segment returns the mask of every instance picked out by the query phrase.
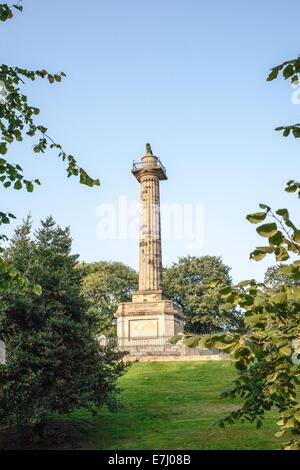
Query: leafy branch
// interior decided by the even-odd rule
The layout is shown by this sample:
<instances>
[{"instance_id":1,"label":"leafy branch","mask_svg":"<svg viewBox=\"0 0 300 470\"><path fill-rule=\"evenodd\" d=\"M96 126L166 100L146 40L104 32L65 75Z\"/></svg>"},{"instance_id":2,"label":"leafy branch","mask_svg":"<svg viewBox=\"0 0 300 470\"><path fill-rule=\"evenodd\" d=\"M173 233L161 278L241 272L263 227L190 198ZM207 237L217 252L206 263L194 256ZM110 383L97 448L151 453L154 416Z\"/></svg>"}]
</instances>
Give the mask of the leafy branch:
<instances>
[{"instance_id":1,"label":"leafy branch","mask_svg":"<svg viewBox=\"0 0 300 470\"><path fill-rule=\"evenodd\" d=\"M16 4L14 4L10 6L7 4L0 4L0 21L6 21L14 17L14 9L19 11L22 12L23 10L23 6L21 5L22 1L23 0L21 0Z\"/></svg>"},{"instance_id":2,"label":"leafy branch","mask_svg":"<svg viewBox=\"0 0 300 470\"><path fill-rule=\"evenodd\" d=\"M286 61L279 65L272 68L267 78L267 81L272 81L278 77L280 72L285 80L290 80L293 85L299 85L300 61L300 55L296 58L291 60ZM300 138L300 123L295 123L297 124L286 126L280 126L275 128L276 131L282 131L284 137L288 137L292 133L295 138Z\"/></svg>"},{"instance_id":3,"label":"leafy branch","mask_svg":"<svg viewBox=\"0 0 300 470\"><path fill-rule=\"evenodd\" d=\"M32 180L25 178L22 167L19 163L10 163L6 157L10 143L23 141L26 136L38 139L33 146L34 153L43 154L49 149L56 150L60 159L66 163L67 177L74 176L79 177L80 183L91 187L100 185L100 181L89 176L87 172L78 164L74 156L66 152L62 146L49 135L47 127L37 122L36 118L40 113L40 109L30 104L27 96L22 91L28 80L33 81L39 78L48 80L50 84L61 81L66 75L62 72L52 74L45 70L30 70L16 66L14 67L4 64L0 65L0 182L4 188L11 188L18 190L25 188L28 192L32 192L36 186L41 184L40 179L36 178ZM17 274L10 278L12 268L0 256L0 289L9 286L11 279L21 280ZM16 11L23 12L23 7L20 1L12 5L5 3L0 4L0 21L4 22L12 18ZM0 225L9 223L14 216L10 213L0 212ZM0 235L0 241L6 240L5 235Z\"/></svg>"},{"instance_id":4,"label":"leafy branch","mask_svg":"<svg viewBox=\"0 0 300 470\"><path fill-rule=\"evenodd\" d=\"M247 220L253 224L257 224L266 219L269 215L275 222L266 223L259 226L256 230L260 236L268 239L269 246L259 246L250 254L250 258L259 261L265 257L268 254L274 253L276 257L276 261L285 261L290 258L289 251L296 254L300 254L300 231L290 219L288 210L285 208L279 209L274 213L270 207L260 203L260 207L266 211L262 212L259 212L247 215Z\"/></svg>"},{"instance_id":5,"label":"leafy branch","mask_svg":"<svg viewBox=\"0 0 300 470\"><path fill-rule=\"evenodd\" d=\"M47 127L36 123L34 119L40 113L39 109L28 104L28 98L20 90L20 85L25 83L24 78L33 81L37 78L48 79L49 83L60 82L65 75L63 72L52 75L45 70L31 71L17 67L12 67L2 64L0 67L0 81L4 84L5 90L5 94L4 98L0 104L0 154L6 155L8 149L8 145L15 141L22 141L25 135L32 137L40 134L39 140L33 147L34 153L44 153L49 148L58 150L58 157L67 162L67 177L79 175L81 183L91 187L100 185L99 180L91 178L84 169L77 164L75 157L69 154L47 134ZM24 184L29 192L33 191L35 184L40 184L39 178L32 181L24 180L21 166L8 164L3 158L0 162L0 180L7 189L15 181L14 189L21 189Z\"/></svg>"}]
</instances>

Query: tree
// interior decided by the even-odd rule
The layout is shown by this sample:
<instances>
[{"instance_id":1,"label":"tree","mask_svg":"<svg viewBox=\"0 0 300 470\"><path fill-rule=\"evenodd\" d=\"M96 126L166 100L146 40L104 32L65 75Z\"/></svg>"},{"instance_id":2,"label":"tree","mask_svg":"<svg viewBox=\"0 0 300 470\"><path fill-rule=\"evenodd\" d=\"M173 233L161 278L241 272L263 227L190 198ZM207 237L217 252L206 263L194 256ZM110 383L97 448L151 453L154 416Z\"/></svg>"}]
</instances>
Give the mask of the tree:
<instances>
[{"instance_id":1,"label":"tree","mask_svg":"<svg viewBox=\"0 0 300 470\"><path fill-rule=\"evenodd\" d=\"M81 286L81 291L89 306L87 313L93 324L93 332L96 334L103 334L107 336L116 336L116 327L113 315L116 311L119 303L122 302L130 301L132 293L138 286L138 275L133 269L119 262L111 262L101 261L94 263L83 263L77 267L82 271L83 275Z\"/></svg>"},{"instance_id":2,"label":"tree","mask_svg":"<svg viewBox=\"0 0 300 470\"><path fill-rule=\"evenodd\" d=\"M41 225L33 240L29 236L30 221L27 219L16 231L6 255L11 263L16 263L31 284L39 284L42 288L41 295L37 296L31 291L25 292L17 287L2 291L0 301L0 326L7 351L7 364L0 366L0 423L9 425L42 427L45 420L52 413L67 413L77 408L87 408L94 412L100 406L107 403L110 407L114 404L117 390L116 381L125 369L121 353L100 346L92 336L90 326L85 315L85 302L80 293L81 271L76 269L78 256L71 254L71 240L69 228L63 229L57 226L52 217L48 217ZM20 257L20 247L23 247L24 261Z\"/></svg>"},{"instance_id":3,"label":"tree","mask_svg":"<svg viewBox=\"0 0 300 470\"><path fill-rule=\"evenodd\" d=\"M33 258L33 251L34 247L33 243L31 239L32 221L31 215L28 215L23 221L21 225L16 228L14 234L11 239L11 243L9 247L5 250L4 254L4 258L7 260L14 259L14 268L21 272L26 276L26 273L30 265L30 263Z\"/></svg>"},{"instance_id":4,"label":"tree","mask_svg":"<svg viewBox=\"0 0 300 470\"><path fill-rule=\"evenodd\" d=\"M195 257L195 256L180 257L178 262L174 263L171 267L164 269L163 278L163 289L167 297L171 299L182 308L187 318L186 331L197 333L204 333L220 331L230 328L241 327L241 319L237 312L233 311L228 313L220 312L219 308L221 301L221 297L217 290L210 286L210 280L217 278L221 279L222 286L231 286L231 278L229 274L230 268L223 264L220 257L212 256Z\"/></svg>"},{"instance_id":5,"label":"tree","mask_svg":"<svg viewBox=\"0 0 300 470\"><path fill-rule=\"evenodd\" d=\"M23 173L22 166L18 163L12 163L5 157L8 151L8 146L14 142L21 142L26 137L37 137L38 139L32 148L36 154L44 154L47 149L53 149L58 151L58 157L67 163L67 176L79 176L81 183L91 187L100 185L99 180L91 178L83 168L78 165L74 156L66 152L61 145L54 140L48 133L47 127L35 121L40 112L39 108L29 104L27 95L21 91L25 86L27 81L34 81L38 78L47 79L49 83L60 82L66 75L62 72L51 74L45 70L30 70L14 66L3 64L0 67L0 182L4 188L11 188L18 190L25 188L28 192L32 192L36 186L41 184L39 177L32 180L26 178ZM17 282L24 285L24 281L21 276L16 273L13 266L1 257L1 246L0 249L0 289L8 287ZM23 6L19 2L11 6L5 3L0 4L0 21L6 21L12 18L16 11L22 12ZM10 212L0 212L0 225L9 223L15 216ZM0 241L6 239L5 235L0 235Z\"/></svg>"},{"instance_id":6,"label":"tree","mask_svg":"<svg viewBox=\"0 0 300 470\"><path fill-rule=\"evenodd\" d=\"M266 271L264 278L264 282L266 286L271 288L276 286L278 287L284 285L294 286L298 286L300 285L300 281L296 279L290 278L292 277L285 275L283 271L282 273L282 268L284 268L284 264L282 263L277 264L279 265L270 266Z\"/></svg>"}]
</instances>

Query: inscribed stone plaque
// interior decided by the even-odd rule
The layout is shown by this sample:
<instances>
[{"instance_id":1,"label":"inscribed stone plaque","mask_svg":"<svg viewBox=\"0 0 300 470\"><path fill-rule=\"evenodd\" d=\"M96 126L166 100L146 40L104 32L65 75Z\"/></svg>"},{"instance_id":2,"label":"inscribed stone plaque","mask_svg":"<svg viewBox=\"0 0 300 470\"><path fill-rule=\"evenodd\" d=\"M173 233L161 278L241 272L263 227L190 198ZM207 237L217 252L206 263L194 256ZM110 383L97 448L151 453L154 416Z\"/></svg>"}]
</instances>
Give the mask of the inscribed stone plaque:
<instances>
[{"instance_id":1,"label":"inscribed stone plaque","mask_svg":"<svg viewBox=\"0 0 300 470\"><path fill-rule=\"evenodd\" d=\"M137 319L133 320L129 320L129 334L130 338L135 337L157 336L158 334L158 320L156 319Z\"/></svg>"}]
</instances>

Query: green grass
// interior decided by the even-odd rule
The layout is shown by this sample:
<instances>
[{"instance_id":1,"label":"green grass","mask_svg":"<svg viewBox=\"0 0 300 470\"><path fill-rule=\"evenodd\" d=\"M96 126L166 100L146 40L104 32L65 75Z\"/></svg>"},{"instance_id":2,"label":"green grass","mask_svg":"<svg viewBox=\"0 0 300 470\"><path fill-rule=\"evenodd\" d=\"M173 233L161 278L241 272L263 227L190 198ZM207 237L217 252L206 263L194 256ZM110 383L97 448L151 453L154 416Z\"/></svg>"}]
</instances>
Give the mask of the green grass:
<instances>
[{"instance_id":1,"label":"green grass","mask_svg":"<svg viewBox=\"0 0 300 470\"><path fill-rule=\"evenodd\" d=\"M252 424L236 424L228 427L224 430L218 427L210 427L213 421L238 406L239 401L220 400L217 395L230 384L235 375L235 370L227 361L203 362L157 362L135 363L121 379L119 384L123 390L121 396L121 409L112 413L105 409L96 417L92 417L87 413L81 412L73 413L68 420L80 429L77 448L85 449L113 449L117 450L130 449L278 449L281 441L273 436L277 429L274 412L267 413L263 427L258 430Z\"/></svg>"}]
</instances>

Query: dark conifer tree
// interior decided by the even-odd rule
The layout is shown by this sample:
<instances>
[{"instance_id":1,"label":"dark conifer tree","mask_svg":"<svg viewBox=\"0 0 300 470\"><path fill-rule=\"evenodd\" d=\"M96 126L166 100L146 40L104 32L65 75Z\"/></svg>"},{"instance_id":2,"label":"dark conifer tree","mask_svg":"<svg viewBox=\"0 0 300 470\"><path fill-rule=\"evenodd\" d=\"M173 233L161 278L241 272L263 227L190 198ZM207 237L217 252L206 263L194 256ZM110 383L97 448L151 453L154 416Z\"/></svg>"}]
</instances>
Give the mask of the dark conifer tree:
<instances>
[{"instance_id":1,"label":"dark conifer tree","mask_svg":"<svg viewBox=\"0 0 300 470\"><path fill-rule=\"evenodd\" d=\"M31 291L15 288L3 293L0 302L0 329L7 348L7 364L0 367L0 423L8 424L41 426L47 417L55 412L64 414L81 407L89 408L94 411L103 404L112 405L115 401L117 387L116 380L124 370L122 354L111 349L100 347L91 334L90 327L85 315L85 304L80 292L81 270L75 269L77 262L77 255L71 255L72 242L69 228L63 229L57 226L52 217L48 217L41 225L32 242L30 237L31 221L28 217L17 230L6 253L7 257L17 266L32 284L39 284L42 289L41 295L37 296Z\"/></svg>"}]
</instances>

